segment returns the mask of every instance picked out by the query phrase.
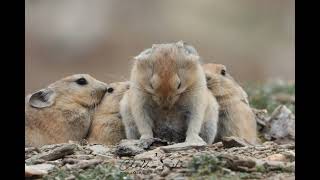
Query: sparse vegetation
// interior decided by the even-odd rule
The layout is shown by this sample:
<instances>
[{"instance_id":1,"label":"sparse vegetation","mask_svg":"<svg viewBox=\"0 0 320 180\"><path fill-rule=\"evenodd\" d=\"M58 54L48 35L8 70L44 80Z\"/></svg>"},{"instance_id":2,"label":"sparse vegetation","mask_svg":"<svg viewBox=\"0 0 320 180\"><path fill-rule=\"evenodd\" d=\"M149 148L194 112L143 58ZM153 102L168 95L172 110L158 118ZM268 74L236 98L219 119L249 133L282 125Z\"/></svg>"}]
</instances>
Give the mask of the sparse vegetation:
<instances>
[{"instance_id":1,"label":"sparse vegetation","mask_svg":"<svg viewBox=\"0 0 320 180\"><path fill-rule=\"evenodd\" d=\"M76 171L57 169L49 175L46 176L42 179L49 180L53 179L56 180L62 180L64 179L73 177L78 180L96 179L99 180L124 180L133 179L124 172L118 169L109 164L105 163L106 164L101 164L96 166L92 168L89 168L84 170L80 169Z\"/></svg>"},{"instance_id":2,"label":"sparse vegetation","mask_svg":"<svg viewBox=\"0 0 320 180\"><path fill-rule=\"evenodd\" d=\"M201 156L193 158L189 165L189 167L192 171L194 173L198 175L207 175L215 172L221 170L221 165L222 165L218 158L208 155L201 155Z\"/></svg>"},{"instance_id":3,"label":"sparse vegetation","mask_svg":"<svg viewBox=\"0 0 320 180\"><path fill-rule=\"evenodd\" d=\"M261 84L260 83L254 84L250 84L244 85L245 91L248 93L250 105L255 108L260 109L266 109L269 111L267 112L272 112L277 106L282 104L287 106L294 114L295 112L295 104L294 100L295 96L295 83L293 82L288 82L282 81L278 80L280 81L273 81Z\"/></svg>"}]
</instances>

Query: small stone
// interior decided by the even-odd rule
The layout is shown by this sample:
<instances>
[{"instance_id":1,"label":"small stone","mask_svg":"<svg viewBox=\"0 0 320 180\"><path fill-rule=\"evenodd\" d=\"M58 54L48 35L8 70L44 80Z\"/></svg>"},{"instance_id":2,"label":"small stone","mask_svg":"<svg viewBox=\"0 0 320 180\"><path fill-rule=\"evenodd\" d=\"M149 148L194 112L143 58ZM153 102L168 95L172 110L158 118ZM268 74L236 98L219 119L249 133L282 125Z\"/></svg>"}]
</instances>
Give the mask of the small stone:
<instances>
[{"instance_id":1,"label":"small stone","mask_svg":"<svg viewBox=\"0 0 320 180\"><path fill-rule=\"evenodd\" d=\"M215 143L211 145L208 146L211 147L222 148L223 147L223 143L222 142L219 142Z\"/></svg>"},{"instance_id":2,"label":"small stone","mask_svg":"<svg viewBox=\"0 0 320 180\"><path fill-rule=\"evenodd\" d=\"M107 154L110 150L110 149L102 145L92 145L94 146L90 146L89 149L92 150L92 154L103 154L101 155Z\"/></svg>"},{"instance_id":3,"label":"small stone","mask_svg":"<svg viewBox=\"0 0 320 180\"><path fill-rule=\"evenodd\" d=\"M73 180L77 178L73 175L71 175L67 177L66 176L65 180Z\"/></svg>"},{"instance_id":4,"label":"small stone","mask_svg":"<svg viewBox=\"0 0 320 180\"><path fill-rule=\"evenodd\" d=\"M160 147L163 151L167 153L179 151L187 151L192 149L196 149L200 150L201 148L202 150L208 145L204 144L190 144L186 142L182 142L184 143L179 143L171 145L165 146Z\"/></svg>"},{"instance_id":5,"label":"small stone","mask_svg":"<svg viewBox=\"0 0 320 180\"><path fill-rule=\"evenodd\" d=\"M145 152L144 148L143 147L142 148L139 140L130 140L124 139L126 140L122 140L116 148L115 153L116 154L121 157L124 156L134 156L141 153Z\"/></svg>"},{"instance_id":6,"label":"small stone","mask_svg":"<svg viewBox=\"0 0 320 180\"><path fill-rule=\"evenodd\" d=\"M38 176L42 176L48 174L48 172L54 168L55 166L51 164L39 164L35 165L25 166L25 176L27 177Z\"/></svg>"},{"instance_id":7,"label":"small stone","mask_svg":"<svg viewBox=\"0 0 320 180\"><path fill-rule=\"evenodd\" d=\"M273 161L280 161L287 162L288 160L286 156L282 154L274 154L269 156L265 158L264 159L264 160Z\"/></svg>"},{"instance_id":8,"label":"small stone","mask_svg":"<svg viewBox=\"0 0 320 180\"><path fill-rule=\"evenodd\" d=\"M163 177L167 176L170 172L170 168L166 167L165 166L163 170L160 175L161 176Z\"/></svg>"},{"instance_id":9,"label":"small stone","mask_svg":"<svg viewBox=\"0 0 320 180\"><path fill-rule=\"evenodd\" d=\"M159 148L156 148L156 149L142 153L135 156L134 159L141 160L146 160L159 159L165 155L164 151Z\"/></svg>"},{"instance_id":10,"label":"small stone","mask_svg":"<svg viewBox=\"0 0 320 180\"><path fill-rule=\"evenodd\" d=\"M188 179L186 177L182 177L184 176L180 173L170 173L167 177L166 175L166 179L182 180Z\"/></svg>"},{"instance_id":11,"label":"small stone","mask_svg":"<svg viewBox=\"0 0 320 180\"><path fill-rule=\"evenodd\" d=\"M272 114L268 123L268 128L264 131L266 131L264 135L266 139L271 140L275 140L278 144L282 144L292 142L295 140L295 117L293 113L284 105L281 105L276 108Z\"/></svg>"},{"instance_id":12,"label":"small stone","mask_svg":"<svg viewBox=\"0 0 320 180\"><path fill-rule=\"evenodd\" d=\"M232 136L230 137L223 137L222 140L223 146L226 148L239 147L243 147L251 145L252 144L250 144L244 140L244 139Z\"/></svg>"}]
</instances>

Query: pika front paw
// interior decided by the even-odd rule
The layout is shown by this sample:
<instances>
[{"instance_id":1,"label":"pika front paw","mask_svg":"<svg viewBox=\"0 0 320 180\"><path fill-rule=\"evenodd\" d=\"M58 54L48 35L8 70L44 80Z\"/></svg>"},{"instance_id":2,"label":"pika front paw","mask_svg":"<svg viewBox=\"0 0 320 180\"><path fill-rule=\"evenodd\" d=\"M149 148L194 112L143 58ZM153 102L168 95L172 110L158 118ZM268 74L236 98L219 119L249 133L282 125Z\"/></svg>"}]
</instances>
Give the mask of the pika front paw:
<instances>
[{"instance_id":1,"label":"pika front paw","mask_svg":"<svg viewBox=\"0 0 320 180\"><path fill-rule=\"evenodd\" d=\"M140 140L142 140L153 139L153 135L142 135L140 138Z\"/></svg>"},{"instance_id":2,"label":"pika front paw","mask_svg":"<svg viewBox=\"0 0 320 180\"><path fill-rule=\"evenodd\" d=\"M194 135L192 136L187 136L186 140L185 142L190 145L200 146L207 145L207 143L198 135Z\"/></svg>"}]
</instances>

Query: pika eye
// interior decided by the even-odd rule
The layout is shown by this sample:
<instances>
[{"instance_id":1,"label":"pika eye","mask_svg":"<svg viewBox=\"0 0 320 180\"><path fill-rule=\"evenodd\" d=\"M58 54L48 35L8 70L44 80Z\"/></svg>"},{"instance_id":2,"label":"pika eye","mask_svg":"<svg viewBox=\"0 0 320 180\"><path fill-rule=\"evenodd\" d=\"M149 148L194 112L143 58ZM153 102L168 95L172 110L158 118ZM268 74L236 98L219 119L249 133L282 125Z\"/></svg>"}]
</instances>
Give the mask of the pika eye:
<instances>
[{"instance_id":1,"label":"pika eye","mask_svg":"<svg viewBox=\"0 0 320 180\"><path fill-rule=\"evenodd\" d=\"M226 74L226 70L222 69L224 70L221 70L221 75L225 76Z\"/></svg>"},{"instance_id":2,"label":"pika eye","mask_svg":"<svg viewBox=\"0 0 320 180\"><path fill-rule=\"evenodd\" d=\"M107 89L108 94L109 93L111 93L115 90L111 87Z\"/></svg>"},{"instance_id":3,"label":"pika eye","mask_svg":"<svg viewBox=\"0 0 320 180\"><path fill-rule=\"evenodd\" d=\"M181 82L180 81L177 88L178 90L181 86Z\"/></svg>"},{"instance_id":4,"label":"pika eye","mask_svg":"<svg viewBox=\"0 0 320 180\"><path fill-rule=\"evenodd\" d=\"M87 80L84 78L80 78L76 80L76 83L80 85L84 85L88 84Z\"/></svg>"}]
</instances>

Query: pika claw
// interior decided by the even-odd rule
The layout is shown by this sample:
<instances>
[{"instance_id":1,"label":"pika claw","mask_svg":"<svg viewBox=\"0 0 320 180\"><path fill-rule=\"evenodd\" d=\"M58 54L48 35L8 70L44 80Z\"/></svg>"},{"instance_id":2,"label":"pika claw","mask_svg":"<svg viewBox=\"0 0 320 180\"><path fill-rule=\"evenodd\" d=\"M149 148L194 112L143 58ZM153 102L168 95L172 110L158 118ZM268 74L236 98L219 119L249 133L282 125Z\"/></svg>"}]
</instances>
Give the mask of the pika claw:
<instances>
[{"instance_id":1,"label":"pika claw","mask_svg":"<svg viewBox=\"0 0 320 180\"><path fill-rule=\"evenodd\" d=\"M190 144L188 145L197 146L203 146L208 144L199 136L194 136L192 137L187 137L186 139L186 143Z\"/></svg>"}]
</instances>

